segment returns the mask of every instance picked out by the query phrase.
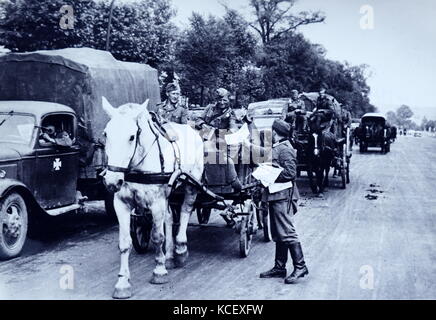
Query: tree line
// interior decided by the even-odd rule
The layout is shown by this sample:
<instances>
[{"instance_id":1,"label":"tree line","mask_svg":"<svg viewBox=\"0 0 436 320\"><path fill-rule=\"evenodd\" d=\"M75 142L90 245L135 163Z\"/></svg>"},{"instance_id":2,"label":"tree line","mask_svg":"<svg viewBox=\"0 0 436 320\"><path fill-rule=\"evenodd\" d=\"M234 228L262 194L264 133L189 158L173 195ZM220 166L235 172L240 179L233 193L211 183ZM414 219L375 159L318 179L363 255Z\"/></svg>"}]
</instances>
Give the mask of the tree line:
<instances>
[{"instance_id":1,"label":"tree line","mask_svg":"<svg viewBox=\"0 0 436 320\"><path fill-rule=\"evenodd\" d=\"M410 107L406 105L402 105L394 111L388 111L386 115L387 117L387 121L391 124L401 128L409 129L413 130L436 131L436 120L430 120L425 117L422 120L421 124L418 124L412 120L414 114Z\"/></svg>"},{"instance_id":2,"label":"tree line","mask_svg":"<svg viewBox=\"0 0 436 320\"><path fill-rule=\"evenodd\" d=\"M289 96L292 89L308 92L320 90L321 85L341 103L350 107L355 118L375 110L369 99L370 88L367 83L367 65L353 66L346 62L334 61L326 58L326 51L321 45L312 43L297 30L301 25L324 22L325 16L321 11L294 12L294 6L297 0L246 0L252 12L248 16L226 6L224 16L192 14L186 27L180 28L173 22L176 12L170 0L138 0L133 2L115 1L110 15L112 1L82 0L0 0L0 44L15 52L19 52L70 47L88 47L105 50L109 38L109 50L117 59L148 64L167 74L176 73L180 78L183 91L191 103L203 106L213 101L214 88L226 87L233 93L235 105L244 106L251 102ZM74 29L62 29L58 24L63 15L59 8L69 4L74 10ZM110 36L108 37L108 22L111 14Z\"/></svg>"}]
</instances>

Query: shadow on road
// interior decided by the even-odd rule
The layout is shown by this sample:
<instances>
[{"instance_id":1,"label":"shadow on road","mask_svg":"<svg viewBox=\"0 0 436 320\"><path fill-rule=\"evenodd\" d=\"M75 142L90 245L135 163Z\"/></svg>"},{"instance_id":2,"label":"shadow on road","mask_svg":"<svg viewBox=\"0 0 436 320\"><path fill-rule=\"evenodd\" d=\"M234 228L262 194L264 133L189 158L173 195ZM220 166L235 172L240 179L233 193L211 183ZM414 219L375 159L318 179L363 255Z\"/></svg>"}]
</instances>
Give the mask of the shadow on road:
<instances>
[{"instance_id":1,"label":"shadow on road","mask_svg":"<svg viewBox=\"0 0 436 320\"><path fill-rule=\"evenodd\" d=\"M73 242L80 239L96 236L118 224L109 218L106 214L102 205L97 203L91 203L87 213L69 213L54 217L44 217L43 224L39 231L27 240L22 252L21 257L28 256L48 250L52 250L58 247L65 248L67 242Z\"/></svg>"}]
</instances>

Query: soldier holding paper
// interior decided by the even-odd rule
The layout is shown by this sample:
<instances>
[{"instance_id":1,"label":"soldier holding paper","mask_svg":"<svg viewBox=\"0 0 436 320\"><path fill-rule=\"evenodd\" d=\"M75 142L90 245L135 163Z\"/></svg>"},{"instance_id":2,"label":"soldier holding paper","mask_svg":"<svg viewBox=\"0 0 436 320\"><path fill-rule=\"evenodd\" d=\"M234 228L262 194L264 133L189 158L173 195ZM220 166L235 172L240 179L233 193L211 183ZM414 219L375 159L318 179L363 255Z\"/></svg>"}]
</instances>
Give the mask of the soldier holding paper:
<instances>
[{"instance_id":1,"label":"soldier holding paper","mask_svg":"<svg viewBox=\"0 0 436 320\"><path fill-rule=\"evenodd\" d=\"M292 258L294 269L290 276L285 279L285 284L291 284L296 283L298 279L303 277L309 273L305 263L301 245L294 224L293 216L297 211L296 201L298 200L298 190L295 184L296 174L296 151L289 142L288 137L290 130L290 125L282 120L276 120L273 125L273 134L272 161L273 166L278 167L283 169L276 180L274 184L284 184L289 183L286 189L273 193L269 187L265 189L262 199L263 202L267 202L271 221L271 230L273 239L276 243L275 258L275 266L270 270L260 274L260 278L285 278L287 273L286 269L286 265L288 258L288 248ZM245 142L252 148L262 148Z\"/></svg>"}]
</instances>

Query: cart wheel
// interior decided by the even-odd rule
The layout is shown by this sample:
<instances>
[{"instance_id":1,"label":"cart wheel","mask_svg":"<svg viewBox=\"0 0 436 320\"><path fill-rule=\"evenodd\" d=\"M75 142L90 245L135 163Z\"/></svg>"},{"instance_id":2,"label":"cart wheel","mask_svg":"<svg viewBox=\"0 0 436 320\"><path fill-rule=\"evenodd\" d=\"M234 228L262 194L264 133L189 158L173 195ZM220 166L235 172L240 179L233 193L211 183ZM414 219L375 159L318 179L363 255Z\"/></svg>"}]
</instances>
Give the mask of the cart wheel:
<instances>
[{"instance_id":1,"label":"cart wheel","mask_svg":"<svg viewBox=\"0 0 436 320\"><path fill-rule=\"evenodd\" d=\"M198 223L201 224L207 224L209 221L211 213L211 208L197 208L197 213Z\"/></svg>"},{"instance_id":2,"label":"cart wheel","mask_svg":"<svg viewBox=\"0 0 436 320\"><path fill-rule=\"evenodd\" d=\"M138 254L143 254L147 252L149 245L151 235L152 225L152 219L151 215L147 214L142 216L131 216L131 223L130 232L133 246Z\"/></svg>"},{"instance_id":3,"label":"cart wheel","mask_svg":"<svg viewBox=\"0 0 436 320\"><path fill-rule=\"evenodd\" d=\"M249 214L248 216L243 216L240 222L240 254L242 258L248 257L251 247L252 240L255 226L254 225L255 216L256 214L254 205L251 202L248 206L248 210Z\"/></svg>"}]
</instances>

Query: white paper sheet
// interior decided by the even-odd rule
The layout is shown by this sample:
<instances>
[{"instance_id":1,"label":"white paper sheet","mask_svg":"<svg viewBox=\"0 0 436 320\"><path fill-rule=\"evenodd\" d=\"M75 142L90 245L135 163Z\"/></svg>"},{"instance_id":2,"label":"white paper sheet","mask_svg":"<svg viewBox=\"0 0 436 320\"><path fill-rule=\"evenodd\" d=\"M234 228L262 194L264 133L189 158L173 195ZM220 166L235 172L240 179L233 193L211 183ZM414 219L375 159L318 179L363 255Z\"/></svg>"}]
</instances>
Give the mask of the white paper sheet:
<instances>
[{"instance_id":1,"label":"white paper sheet","mask_svg":"<svg viewBox=\"0 0 436 320\"><path fill-rule=\"evenodd\" d=\"M225 139L227 144L230 145L237 145L241 143L245 140L248 139L250 134L249 131L247 124L246 123L236 132L231 134L225 135Z\"/></svg>"},{"instance_id":2,"label":"white paper sheet","mask_svg":"<svg viewBox=\"0 0 436 320\"><path fill-rule=\"evenodd\" d=\"M279 192L283 190L288 189L293 187L293 184L291 180L290 182L280 183L275 183L269 186L269 192L272 194Z\"/></svg>"},{"instance_id":3,"label":"white paper sheet","mask_svg":"<svg viewBox=\"0 0 436 320\"><path fill-rule=\"evenodd\" d=\"M283 170L283 168L276 168L269 164L261 164L252 174L254 178L258 180L262 183L264 187L268 187L274 183L280 174Z\"/></svg>"}]
</instances>

